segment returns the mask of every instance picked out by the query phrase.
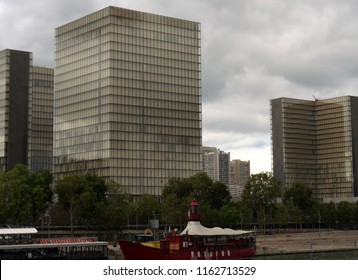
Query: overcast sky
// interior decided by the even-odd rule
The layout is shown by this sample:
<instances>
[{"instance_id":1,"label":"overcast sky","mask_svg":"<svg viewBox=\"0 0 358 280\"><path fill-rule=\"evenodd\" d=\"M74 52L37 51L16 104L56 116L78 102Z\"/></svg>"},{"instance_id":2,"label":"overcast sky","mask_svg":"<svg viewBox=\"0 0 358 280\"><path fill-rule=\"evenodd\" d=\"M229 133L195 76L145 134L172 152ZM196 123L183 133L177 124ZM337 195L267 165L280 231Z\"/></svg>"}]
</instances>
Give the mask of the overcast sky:
<instances>
[{"instance_id":1,"label":"overcast sky","mask_svg":"<svg viewBox=\"0 0 358 280\"><path fill-rule=\"evenodd\" d=\"M356 95L358 89L358 1L314 0L158 0L25 0L0 0L0 50L7 48L33 52L34 65L54 67L54 29L64 24L110 5L200 22L201 23L202 55L203 145L214 146L231 153L231 159L251 160L251 173L271 170L270 131L270 99L282 97L292 97L313 100L314 97L322 99L345 95Z\"/></svg>"}]
</instances>

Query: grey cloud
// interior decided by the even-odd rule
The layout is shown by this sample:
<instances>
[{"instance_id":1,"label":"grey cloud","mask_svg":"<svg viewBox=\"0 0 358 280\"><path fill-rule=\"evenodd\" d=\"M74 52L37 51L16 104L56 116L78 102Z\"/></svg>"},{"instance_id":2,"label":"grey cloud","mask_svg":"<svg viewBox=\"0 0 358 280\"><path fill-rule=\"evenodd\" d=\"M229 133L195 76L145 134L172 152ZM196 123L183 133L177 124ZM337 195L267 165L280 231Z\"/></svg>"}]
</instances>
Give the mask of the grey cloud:
<instances>
[{"instance_id":1,"label":"grey cloud","mask_svg":"<svg viewBox=\"0 0 358 280\"><path fill-rule=\"evenodd\" d=\"M34 64L53 66L54 56L54 28L107 6L112 5L201 22L202 40L203 142L244 153L256 153L253 149L258 148L256 155L265 152L265 170L270 170L269 153L269 99L285 96L311 99L313 95L322 98L358 93L358 61L356 54L358 43L358 1L310 0L293 1L273 0L262 1L256 0L186 0L178 1L156 0L97 0L82 1L64 0L52 1L44 0L12 1L0 0L0 49L9 48L28 50L34 52Z\"/></svg>"},{"instance_id":2,"label":"grey cloud","mask_svg":"<svg viewBox=\"0 0 358 280\"><path fill-rule=\"evenodd\" d=\"M219 104L215 103L203 104L203 114L205 117L203 120L203 125L204 129L220 132L234 132L243 134L258 133L267 133L269 128L268 124L269 122L269 110L268 106L263 106L264 110L259 109L257 108L262 108L262 104L247 100L241 100L238 98L232 98L231 101L226 101Z\"/></svg>"}]
</instances>

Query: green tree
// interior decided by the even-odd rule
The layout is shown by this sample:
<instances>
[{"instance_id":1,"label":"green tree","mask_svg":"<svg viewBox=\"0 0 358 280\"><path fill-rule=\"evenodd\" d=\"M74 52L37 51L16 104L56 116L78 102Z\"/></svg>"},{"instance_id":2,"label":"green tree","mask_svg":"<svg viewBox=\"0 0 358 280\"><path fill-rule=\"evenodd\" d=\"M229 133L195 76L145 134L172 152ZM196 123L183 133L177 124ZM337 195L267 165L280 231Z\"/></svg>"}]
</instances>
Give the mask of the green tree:
<instances>
[{"instance_id":1,"label":"green tree","mask_svg":"<svg viewBox=\"0 0 358 280\"><path fill-rule=\"evenodd\" d=\"M188 207L189 203L190 205L191 198L185 196L181 197L179 197L174 193L166 193L164 197L163 198L163 209L165 209L162 213L162 217L165 223L169 225L178 225L182 226L187 219Z\"/></svg>"},{"instance_id":2,"label":"green tree","mask_svg":"<svg viewBox=\"0 0 358 280\"><path fill-rule=\"evenodd\" d=\"M155 218L159 218L161 215L161 205L159 202L157 197L152 195L143 195L139 201L138 202L138 211L140 222L144 224L148 224L151 219Z\"/></svg>"},{"instance_id":3,"label":"green tree","mask_svg":"<svg viewBox=\"0 0 358 280\"><path fill-rule=\"evenodd\" d=\"M217 181L214 182L205 172L200 172L184 180L184 183L191 187L193 193L192 194L198 202L202 204L204 203L209 205L213 209L219 210L222 206L230 202L231 196L229 191L227 187L224 183Z\"/></svg>"},{"instance_id":4,"label":"green tree","mask_svg":"<svg viewBox=\"0 0 358 280\"><path fill-rule=\"evenodd\" d=\"M296 225L296 229L298 224L302 227L303 217L302 212L297 206L293 205L289 205L287 206L290 217L290 221L295 223Z\"/></svg>"},{"instance_id":5,"label":"green tree","mask_svg":"<svg viewBox=\"0 0 358 280\"><path fill-rule=\"evenodd\" d=\"M128 225L133 224L135 224L138 228L139 220L139 205L138 201L130 201L128 205L127 223Z\"/></svg>"},{"instance_id":6,"label":"green tree","mask_svg":"<svg viewBox=\"0 0 358 280\"><path fill-rule=\"evenodd\" d=\"M51 183L49 178L45 178L41 172L32 172L24 165L18 163L11 171L0 173L0 215L1 223L6 224L13 224L17 226L28 224L36 225L38 222L40 217L44 214L47 205L52 199L52 193L50 185Z\"/></svg>"},{"instance_id":7,"label":"green tree","mask_svg":"<svg viewBox=\"0 0 358 280\"><path fill-rule=\"evenodd\" d=\"M187 219L187 212L188 206L190 202L194 197L194 189L193 184L188 182L188 179L175 178L171 178L165 186L162 193L163 209L166 209L162 213L162 218L166 224L177 224L182 225ZM198 181L200 182L197 176Z\"/></svg>"},{"instance_id":8,"label":"green tree","mask_svg":"<svg viewBox=\"0 0 358 280\"><path fill-rule=\"evenodd\" d=\"M327 224L330 227L334 227L336 223L337 219L337 213L336 206L332 201L329 203L322 203L320 206L320 210L322 222L323 223Z\"/></svg>"},{"instance_id":9,"label":"green tree","mask_svg":"<svg viewBox=\"0 0 358 280\"><path fill-rule=\"evenodd\" d=\"M339 222L345 224L350 223L353 221L354 217L354 211L353 207L349 202L345 201L341 201L337 206L337 214Z\"/></svg>"},{"instance_id":10,"label":"green tree","mask_svg":"<svg viewBox=\"0 0 358 280\"><path fill-rule=\"evenodd\" d=\"M241 212L240 210L234 202L230 204L225 205L220 209L219 213L220 221L220 226L224 227L237 228L241 223Z\"/></svg>"},{"instance_id":11,"label":"green tree","mask_svg":"<svg viewBox=\"0 0 358 280\"><path fill-rule=\"evenodd\" d=\"M277 204L279 205L276 205L275 213L274 218L275 216L275 220L279 227L280 230L282 226L289 223L290 219L290 215L288 210L286 206L282 204Z\"/></svg>"},{"instance_id":12,"label":"green tree","mask_svg":"<svg viewBox=\"0 0 358 280\"><path fill-rule=\"evenodd\" d=\"M295 214L296 220L300 220L300 225L302 228L302 223L306 215L306 218L309 212L310 212L312 207L314 206L315 202L312 197L312 190L302 182L297 182L292 185L292 187L288 189L284 192L283 198L283 202L287 207L291 209L291 212ZM300 217L296 216L299 215Z\"/></svg>"},{"instance_id":13,"label":"green tree","mask_svg":"<svg viewBox=\"0 0 358 280\"><path fill-rule=\"evenodd\" d=\"M356 225L358 225L358 203L357 201L354 205L354 220Z\"/></svg>"},{"instance_id":14,"label":"green tree","mask_svg":"<svg viewBox=\"0 0 358 280\"><path fill-rule=\"evenodd\" d=\"M186 192L183 196L194 195L196 200L200 203L209 202L211 198L209 188L210 190L213 184L213 180L208 176L206 172L200 172L190 177L183 180L183 183L189 188L190 192Z\"/></svg>"},{"instance_id":15,"label":"green tree","mask_svg":"<svg viewBox=\"0 0 358 280\"><path fill-rule=\"evenodd\" d=\"M251 175L245 187L243 194L243 202L247 207L251 208L253 212L253 216L254 220L258 222L264 227L266 223L270 218L277 202L277 200L280 196L280 182L268 172L263 173L255 174Z\"/></svg>"},{"instance_id":16,"label":"green tree","mask_svg":"<svg viewBox=\"0 0 358 280\"><path fill-rule=\"evenodd\" d=\"M98 217L103 215L104 210L107 205L107 198L106 198L108 187L103 179L93 174L85 174L83 175L76 175L68 176L58 182L56 186L56 192L57 190L60 205L69 213L69 217L71 229L71 233L73 234L73 230L74 224L77 224L82 221L88 226L92 224L96 224Z\"/></svg>"},{"instance_id":17,"label":"green tree","mask_svg":"<svg viewBox=\"0 0 358 280\"><path fill-rule=\"evenodd\" d=\"M303 211L305 210L303 209L308 209L312 206L314 202L312 198L312 191L308 186L301 182L298 182L293 184L293 186L285 191L283 197L283 202L287 205L294 205L296 206Z\"/></svg>"},{"instance_id":18,"label":"green tree","mask_svg":"<svg viewBox=\"0 0 358 280\"><path fill-rule=\"evenodd\" d=\"M98 204L98 213L96 221L96 225L97 225L105 229L118 229L123 227L128 221L129 196L122 192L121 186L117 183L113 181L110 181L106 183L108 190L105 201Z\"/></svg>"},{"instance_id":19,"label":"green tree","mask_svg":"<svg viewBox=\"0 0 358 280\"><path fill-rule=\"evenodd\" d=\"M314 201L314 202L311 207L307 210L304 218L307 223L312 225L313 228L316 224L320 224L322 222L322 218L321 211L319 203Z\"/></svg>"},{"instance_id":20,"label":"green tree","mask_svg":"<svg viewBox=\"0 0 358 280\"><path fill-rule=\"evenodd\" d=\"M96 200L101 202L106 200L106 198L108 190L108 186L103 178L100 177L94 174L88 173L87 172L84 176L84 178L86 182L86 190L89 190L94 192L96 196Z\"/></svg>"},{"instance_id":21,"label":"green tree","mask_svg":"<svg viewBox=\"0 0 358 280\"><path fill-rule=\"evenodd\" d=\"M194 198L199 202L204 223L205 222L211 223L217 215L221 207L229 203L231 197L226 185L219 182L215 182L204 172L200 172L190 177L182 179L174 178L169 180L163 190L162 196L163 202L163 207L165 210L162 214L164 221L169 224L178 224L182 225L187 219L187 207Z\"/></svg>"},{"instance_id":22,"label":"green tree","mask_svg":"<svg viewBox=\"0 0 358 280\"><path fill-rule=\"evenodd\" d=\"M59 203L64 210L68 211L71 230L71 234L73 234L73 227L75 223L79 220L81 213L81 196L84 191L85 187L85 181L82 175L72 175L64 178L58 181L56 185L56 191L58 195Z\"/></svg>"},{"instance_id":23,"label":"green tree","mask_svg":"<svg viewBox=\"0 0 358 280\"><path fill-rule=\"evenodd\" d=\"M107 194L108 188L103 178L101 178L93 174L88 173L84 175L84 190L80 196L81 210L81 218L87 226L96 225L98 221L99 214L104 211L107 206Z\"/></svg>"},{"instance_id":24,"label":"green tree","mask_svg":"<svg viewBox=\"0 0 358 280\"><path fill-rule=\"evenodd\" d=\"M247 228L252 228L252 210L246 205L241 201L231 202L225 205L220 209L218 213L218 217L213 221L212 225L225 227L240 228L242 229Z\"/></svg>"},{"instance_id":25,"label":"green tree","mask_svg":"<svg viewBox=\"0 0 358 280\"><path fill-rule=\"evenodd\" d=\"M209 203L210 203L211 208L215 209L219 209L229 203L231 199L231 196L229 191L227 187L224 183L217 181L213 183L213 184L208 190Z\"/></svg>"},{"instance_id":26,"label":"green tree","mask_svg":"<svg viewBox=\"0 0 358 280\"><path fill-rule=\"evenodd\" d=\"M225 225L221 219L222 218L220 214L221 210L220 208L220 210L212 208L211 207L209 204L205 203L201 203L200 206L201 220L202 224L203 224L210 227L221 226L225 226Z\"/></svg>"},{"instance_id":27,"label":"green tree","mask_svg":"<svg viewBox=\"0 0 358 280\"><path fill-rule=\"evenodd\" d=\"M53 195L54 193L52 187L53 179L53 175L50 170L46 169L41 169L41 170L34 172L35 176L38 178L39 178L41 185L43 185L44 191L46 195L46 201L50 203L53 202Z\"/></svg>"}]
</instances>

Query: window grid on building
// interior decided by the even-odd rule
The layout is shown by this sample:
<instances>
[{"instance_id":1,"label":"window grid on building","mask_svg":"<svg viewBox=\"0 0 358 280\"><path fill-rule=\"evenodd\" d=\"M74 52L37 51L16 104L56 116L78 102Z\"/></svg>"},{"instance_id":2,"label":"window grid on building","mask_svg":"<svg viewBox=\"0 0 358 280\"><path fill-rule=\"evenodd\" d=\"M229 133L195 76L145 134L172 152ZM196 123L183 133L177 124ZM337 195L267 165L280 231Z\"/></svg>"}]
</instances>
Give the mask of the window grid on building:
<instances>
[{"instance_id":1,"label":"window grid on building","mask_svg":"<svg viewBox=\"0 0 358 280\"><path fill-rule=\"evenodd\" d=\"M201 115L200 50L200 25L197 23L111 7L102 10L56 29L55 127L54 141L55 173L58 179L68 174L91 171L102 177L115 180L123 186L125 191L135 195L147 194L158 195L169 177L188 177L201 170Z\"/></svg>"},{"instance_id":2,"label":"window grid on building","mask_svg":"<svg viewBox=\"0 0 358 280\"><path fill-rule=\"evenodd\" d=\"M273 159L273 173L283 182L283 189L288 189L294 182L304 182L312 189L315 197L322 199L336 199L357 196L357 188L354 181L355 173L353 147L355 143L353 137L354 121L357 117L352 107L357 103L357 97L346 96L331 99L310 101L285 98L271 100L271 128Z\"/></svg>"}]
</instances>

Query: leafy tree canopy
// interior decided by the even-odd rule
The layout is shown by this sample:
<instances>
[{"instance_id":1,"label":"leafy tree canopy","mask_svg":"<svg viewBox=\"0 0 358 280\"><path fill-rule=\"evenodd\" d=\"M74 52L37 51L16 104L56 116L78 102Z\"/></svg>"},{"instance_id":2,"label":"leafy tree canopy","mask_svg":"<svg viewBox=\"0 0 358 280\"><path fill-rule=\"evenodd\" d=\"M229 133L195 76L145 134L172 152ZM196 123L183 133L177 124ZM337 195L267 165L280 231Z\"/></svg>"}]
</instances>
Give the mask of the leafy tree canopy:
<instances>
[{"instance_id":1,"label":"leafy tree canopy","mask_svg":"<svg viewBox=\"0 0 358 280\"><path fill-rule=\"evenodd\" d=\"M253 174L251 175L245 187L243 194L243 202L247 205L257 213L258 211L262 211L262 209L266 209L270 206L274 205L280 196L280 182L274 177L273 177L271 173L267 172L266 173L262 172L263 173Z\"/></svg>"},{"instance_id":2,"label":"leafy tree canopy","mask_svg":"<svg viewBox=\"0 0 358 280\"><path fill-rule=\"evenodd\" d=\"M309 211L312 206L314 205L314 201L312 197L312 191L308 186L301 182L295 182L292 187L286 190L283 196L283 203L288 206L294 206L301 210L303 214L305 211Z\"/></svg>"},{"instance_id":3,"label":"leafy tree canopy","mask_svg":"<svg viewBox=\"0 0 358 280\"><path fill-rule=\"evenodd\" d=\"M200 172L188 178L180 179L176 179L174 178L169 180L163 191L162 196L164 203L163 219L168 223L175 223L182 224L187 219L187 208L192 199L196 199L201 205L201 212L205 215L205 209L212 209L217 210L230 201L231 197L227 187L225 184L219 182L215 182L204 172Z\"/></svg>"},{"instance_id":4,"label":"leafy tree canopy","mask_svg":"<svg viewBox=\"0 0 358 280\"><path fill-rule=\"evenodd\" d=\"M5 224L13 224L17 226L30 224L35 226L39 221L40 217L44 214L48 203L52 201L53 192L51 188L52 178L50 171L44 171L32 172L24 165L18 164L11 170L0 174L0 223Z\"/></svg>"},{"instance_id":5,"label":"leafy tree canopy","mask_svg":"<svg viewBox=\"0 0 358 280\"><path fill-rule=\"evenodd\" d=\"M349 223L353 221L354 219L354 209L352 205L349 202L345 201L341 201L337 206L337 213L340 220L338 221L341 223Z\"/></svg>"},{"instance_id":6,"label":"leafy tree canopy","mask_svg":"<svg viewBox=\"0 0 358 280\"><path fill-rule=\"evenodd\" d=\"M73 225L80 222L82 220L88 225L94 223L99 212L98 210L103 208L106 203L106 196L108 188L104 180L96 175L90 174L83 175L76 175L68 176L58 182L56 186L56 191L58 195L60 205L69 213L72 232L73 230Z\"/></svg>"}]
</instances>

